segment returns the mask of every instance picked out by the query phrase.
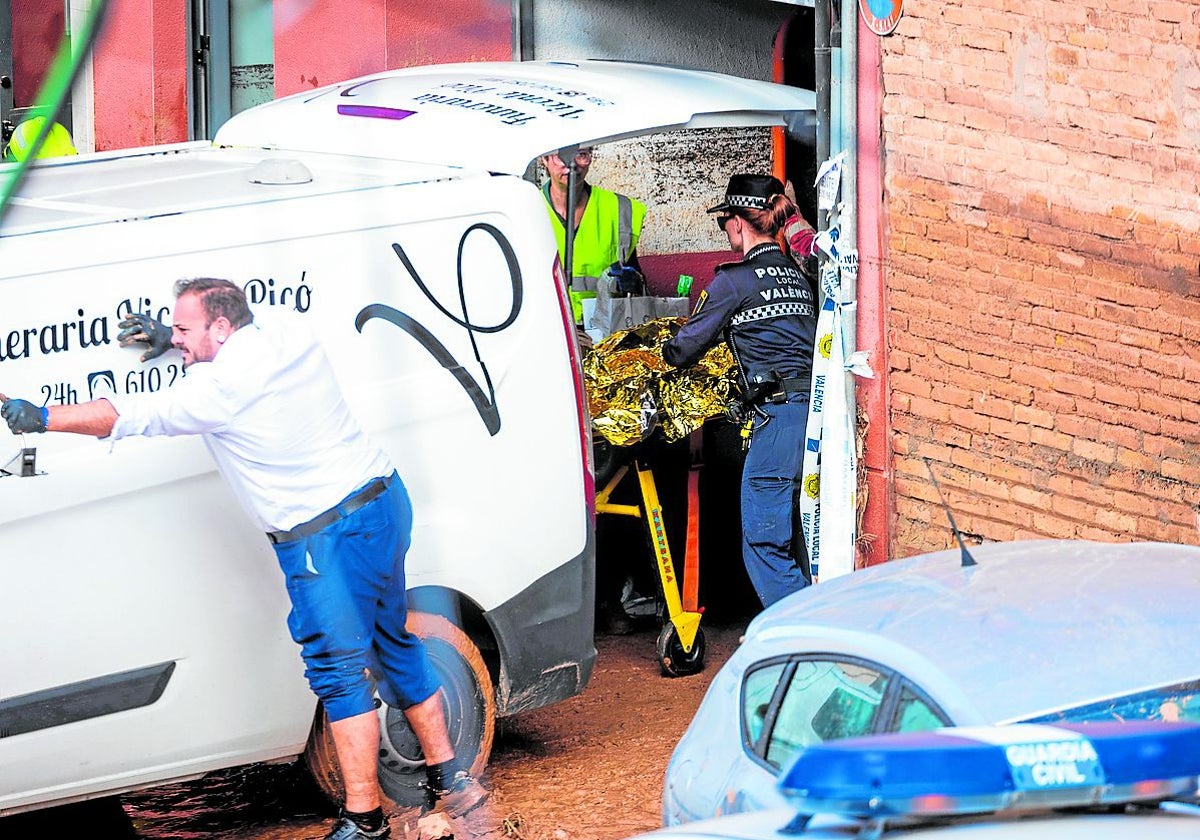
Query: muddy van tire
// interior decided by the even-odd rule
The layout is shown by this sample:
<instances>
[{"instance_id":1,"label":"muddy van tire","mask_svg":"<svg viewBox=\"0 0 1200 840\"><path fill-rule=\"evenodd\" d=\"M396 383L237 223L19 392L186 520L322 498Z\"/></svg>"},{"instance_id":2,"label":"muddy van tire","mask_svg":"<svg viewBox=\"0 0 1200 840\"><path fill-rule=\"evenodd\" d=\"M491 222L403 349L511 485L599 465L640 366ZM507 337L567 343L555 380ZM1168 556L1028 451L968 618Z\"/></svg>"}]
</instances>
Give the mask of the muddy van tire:
<instances>
[{"instance_id":1,"label":"muddy van tire","mask_svg":"<svg viewBox=\"0 0 1200 840\"><path fill-rule=\"evenodd\" d=\"M495 724L494 689L486 666L476 646L464 632L442 616L418 612L409 612L406 628L420 637L425 644L429 659L442 681L446 721L455 754L477 778L486 767L493 741ZM418 807L424 803L424 758L416 738L401 711L389 707L377 698L380 710L381 729L379 779L382 792L400 807ZM322 707L318 705L316 719L305 750L304 759L317 785L333 803L340 804L344 797L344 789L331 732Z\"/></svg>"}]
</instances>

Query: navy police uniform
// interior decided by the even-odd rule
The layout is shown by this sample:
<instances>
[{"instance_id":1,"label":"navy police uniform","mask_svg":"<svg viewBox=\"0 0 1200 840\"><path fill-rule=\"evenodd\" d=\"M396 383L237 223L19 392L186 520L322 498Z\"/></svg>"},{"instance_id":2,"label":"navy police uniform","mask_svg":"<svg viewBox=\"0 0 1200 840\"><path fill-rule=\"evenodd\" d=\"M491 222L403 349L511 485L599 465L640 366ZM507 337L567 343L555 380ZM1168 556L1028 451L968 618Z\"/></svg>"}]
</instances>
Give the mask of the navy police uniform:
<instances>
[{"instance_id":1,"label":"navy police uniform","mask_svg":"<svg viewBox=\"0 0 1200 840\"><path fill-rule=\"evenodd\" d=\"M793 534L793 492L802 467L817 313L811 285L792 259L773 243L763 243L746 252L741 262L721 265L680 332L663 346L664 360L678 368L690 366L723 337L736 360L743 400L753 412L754 428L743 472L741 499L744 563L761 602L766 606L810 583L791 554Z\"/></svg>"}]
</instances>

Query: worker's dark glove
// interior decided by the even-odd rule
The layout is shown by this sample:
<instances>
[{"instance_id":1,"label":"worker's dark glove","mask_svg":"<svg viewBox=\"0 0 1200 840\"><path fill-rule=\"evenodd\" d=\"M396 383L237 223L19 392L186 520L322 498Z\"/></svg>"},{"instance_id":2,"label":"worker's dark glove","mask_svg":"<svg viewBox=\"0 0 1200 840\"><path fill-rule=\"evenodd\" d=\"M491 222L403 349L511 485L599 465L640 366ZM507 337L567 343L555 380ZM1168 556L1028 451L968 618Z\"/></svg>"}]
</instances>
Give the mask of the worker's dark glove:
<instances>
[{"instance_id":1,"label":"worker's dark glove","mask_svg":"<svg viewBox=\"0 0 1200 840\"><path fill-rule=\"evenodd\" d=\"M172 347L172 329L151 317L142 313L135 312L128 315L117 324L122 329L117 338L120 346L128 346L136 342L147 344L148 348L141 358L143 362L159 357Z\"/></svg>"},{"instance_id":2,"label":"worker's dark glove","mask_svg":"<svg viewBox=\"0 0 1200 840\"><path fill-rule=\"evenodd\" d=\"M35 433L46 432L48 421L48 409L44 407L39 407L25 400L5 398L0 407L0 415L7 423L12 434Z\"/></svg>"}]
</instances>

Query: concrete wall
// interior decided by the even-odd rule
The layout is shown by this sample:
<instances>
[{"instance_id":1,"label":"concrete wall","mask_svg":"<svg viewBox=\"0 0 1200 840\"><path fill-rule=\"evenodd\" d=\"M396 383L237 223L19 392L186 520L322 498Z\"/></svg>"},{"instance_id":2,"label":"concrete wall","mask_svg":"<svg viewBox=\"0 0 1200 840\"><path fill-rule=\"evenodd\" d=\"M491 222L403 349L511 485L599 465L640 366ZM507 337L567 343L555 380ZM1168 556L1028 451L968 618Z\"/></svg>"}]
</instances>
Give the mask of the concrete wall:
<instances>
[{"instance_id":1,"label":"concrete wall","mask_svg":"<svg viewBox=\"0 0 1200 840\"><path fill-rule=\"evenodd\" d=\"M756 0L643 0L533 0L531 21L523 21L527 30L532 30L532 56L527 51L522 57L541 59L603 58L654 62L708 69L756 79L771 80L773 39L780 25L795 9L789 4Z\"/></svg>"},{"instance_id":2,"label":"concrete wall","mask_svg":"<svg viewBox=\"0 0 1200 840\"><path fill-rule=\"evenodd\" d=\"M734 171L769 171L771 163L770 129L741 129L707 129L656 135L607 145L598 150L588 176L591 182L638 198L648 205L648 214L638 251L642 255L725 250L729 241L704 211L720 201L730 174Z\"/></svg>"},{"instance_id":3,"label":"concrete wall","mask_svg":"<svg viewBox=\"0 0 1200 840\"><path fill-rule=\"evenodd\" d=\"M531 15L522 22L533 38L525 45L524 58L561 59L601 58L681 65L763 80L772 79L772 46L780 24L796 10L794 5L763 0L628 0L534 0ZM591 182L635 196L649 204L649 216L638 253L646 255L716 251L728 248L728 242L702 210L718 201L731 174L739 171L770 171L770 135L768 130L707 130L660 135L614 144L600 151L589 175Z\"/></svg>"},{"instance_id":4,"label":"concrete wall","mask_svg":"<svg viewBox=\"0 0 1200 840\"><path fill-rule=\"evenodd\" d=\"M1037 0L908 0L897 33L883 40L887 314L889 329L896 519L892 550L897 557L952 542L921 458L931 458L961 529L987 540L1034 537L1200 541L1200 232L1200 4L1170 0L1087 2Z\"/></svg>"}]
</instances>

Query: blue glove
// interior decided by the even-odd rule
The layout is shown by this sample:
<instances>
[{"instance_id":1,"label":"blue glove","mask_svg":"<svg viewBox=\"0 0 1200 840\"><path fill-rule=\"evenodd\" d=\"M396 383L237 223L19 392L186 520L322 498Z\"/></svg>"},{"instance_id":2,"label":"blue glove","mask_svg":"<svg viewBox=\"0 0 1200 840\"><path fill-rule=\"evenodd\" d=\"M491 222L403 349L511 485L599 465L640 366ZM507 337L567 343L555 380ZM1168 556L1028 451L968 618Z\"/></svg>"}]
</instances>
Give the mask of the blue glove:
<instances>
[{"instance_id":1,"label":"blue glove","mask_svg":"<svg viewBox=\"0 0 1200 840\"><path fill-rule=\"evenodd\" d=\"M48 409L44 407L39 407L25 400L5 398L0 407L0 415L7 423L12 434L35 433L45 432L48 424Z\"/></svg>"},{"instance_id":2,"label":"blue glove","mask_svg":"<svg viewBox=\"0 0 1200 840\"><path fill-rule=\"evenodd\" d=\"M172 348L172 329L143 313L131 313L118 323L121 330L117 337L120 346L129 346L136 342L147 344L148 348L141 358L143 362L156 358Z\"/></svg>"}]
</instances>

